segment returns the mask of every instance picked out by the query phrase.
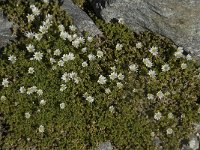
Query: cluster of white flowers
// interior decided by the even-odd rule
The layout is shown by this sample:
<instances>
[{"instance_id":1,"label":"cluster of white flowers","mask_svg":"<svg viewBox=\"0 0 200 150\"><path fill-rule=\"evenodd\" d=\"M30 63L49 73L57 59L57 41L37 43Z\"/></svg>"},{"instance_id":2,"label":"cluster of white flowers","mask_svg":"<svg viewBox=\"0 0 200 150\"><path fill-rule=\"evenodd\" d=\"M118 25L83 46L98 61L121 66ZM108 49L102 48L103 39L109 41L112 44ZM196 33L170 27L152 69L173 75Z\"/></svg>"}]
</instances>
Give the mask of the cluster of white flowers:
<instances>
[{"instance_id":1,"label":"cluster of white flowers","mask_svg":"<svg viewBox=\"0 0 200 150\"><path fill-rule=\"evenodd\" d=\"M90 96L87 92L85 93L84 93L83 97L90 103L94 102L94 97Z\"/></svg>"},{"instance_id":2,"label":"cluster of white flowers","mask_svg":"<svg viewBox=\"0 0 200 150\"><path fill-rule=\"evenodd\" d=\"M38 88L35 86L34 86L27 88L27 91L26 89L23 85L21 88L20 86L19 92L21 93L25 93L25 92L29 95L34 93L35 91L40 97L43 93L44 92L40 89L36 89Z\"/></svg>"},{"instance_id":3,"label":"cluster of white flowers","mask_svg":"<svg viewBox=\"0 0 200 150\"><path fill-rule=\"evenodd\" d=\"M149 59L150 58L143 58L143 62L146 66L147 67L151 68L153 64L152 63Z\"/></svg>"},{"instance_id":4,"label":"cluster of white flowers","mask_svg":"<svg viewBox=\"0 0 200 150\"><path fill-rule=\"evenodd\" d=\"M64 62L70 61L75 59L75 57L73 53L71 52L68 53L70 54L63 54L62 59Z\"/></svg>"},{"instance_id":5,"label":"cluster of white flowers","mask_svg":"<svg viewBox=\"0 0 200 150\"><path fill-rule=\"evenodd\" d=\"M74 82L74 83L78 84L81 79L79 78L81 77L78 77L77 73L72 71L73 72L69 73L65 72L62 76L61 79L64 80L65 83L69 81L69 80L73 80Z\"/></svg>"},{"instance_id":6,"label":"cluster of white flowers","mask_svg":"<svg viewBox=\"0 0 200 150\"><path fill-rule=\"evenodd\" d=\"M156 56L158 53L158 47L153 47L149 50L152 54L152 55Z\"/></svg>"},{"instance_id":7,"label":"cluster of white flowers","mask_svg":"<svg viewBox=\"0 0 200 150\"><path fill-rule=\"evenodd\" d=\"M129 67L130 71L137 72L138 72L138 65L136 64L133 64L129 65Z\"/></svg>"}]
</instances>

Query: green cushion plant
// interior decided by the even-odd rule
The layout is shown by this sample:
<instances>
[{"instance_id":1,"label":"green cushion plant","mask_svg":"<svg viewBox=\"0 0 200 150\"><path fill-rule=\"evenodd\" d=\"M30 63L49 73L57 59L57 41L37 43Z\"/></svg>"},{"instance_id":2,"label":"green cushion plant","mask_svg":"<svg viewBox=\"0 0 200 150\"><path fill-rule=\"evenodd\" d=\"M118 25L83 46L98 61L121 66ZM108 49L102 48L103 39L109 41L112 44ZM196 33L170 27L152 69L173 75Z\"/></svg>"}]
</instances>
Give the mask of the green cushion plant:
<instances>
[{"instance_id":1,"label":"green cushion plant","mask_svg":"<svg viewBox=\"0 0 200 150\"><path fill-rule=\"evenodd\" d=\"M184 55L181 48L177 48L171 41L167 40L148 32L138 35L134 33L122 24L116 23L106 23L101 20L97 19L96 23L103 32L105 37L91 37L85 32L82 37L77 31L70 18L65 12L61 10L58 2L54 1L47 3L22 0L18 2L18 7L14 7L11 0L8 0L2 7L7 16L13 21L18 28L16 32L17 36L17 40L4 48L2 51L0 63L0 108L8 128L2 139L1 148L6 149L94 149L99 143L110 140L114 147L121 150L128 149L160 149L155 143L155 138L160 139L163 149L179 149L181 139L187 139L194 128L193 124L200 121L199 115L200 109L198 102L200 85L198 65L192 59L189 54Z\"/></svg>"}]
</instances>

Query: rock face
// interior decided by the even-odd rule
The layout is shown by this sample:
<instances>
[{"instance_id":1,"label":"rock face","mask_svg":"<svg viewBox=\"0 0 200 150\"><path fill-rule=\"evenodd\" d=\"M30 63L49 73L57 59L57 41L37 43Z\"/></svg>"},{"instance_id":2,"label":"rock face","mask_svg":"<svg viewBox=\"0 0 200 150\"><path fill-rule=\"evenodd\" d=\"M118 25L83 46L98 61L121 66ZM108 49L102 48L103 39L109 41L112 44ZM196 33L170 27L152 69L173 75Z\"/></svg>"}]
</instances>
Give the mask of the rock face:
<instances>
[{"instance_id":1,"label":"rock face","mask_svg":"<svg viewBox=\"0 0 200 150\"><path fill-rule=\"evenodd\" d=\"M105 142L104 142L100 144L96 150L113 150L113 147L109 141Z\"/></svg>"},{"instance_id":2,"label":"rock face","mask_svg":"<svg viewBox=\"0 0 200 150\"><path fill-rule=\"evenodd\" d=\"M82 10L77 6L70 0L64 0L62 1L63 5L62 3L62 8L71 16L74 22L74 25L77 26L78 30L82 32L82 31L86 31L92 36L98 35L102 35L102 33L97 27L89 16Z\"/></svg>"},{"instance_id":3,"label":"rock face","mask_svg":"<svg viewBox=\"0 0 200 150\"><path fill-rule=\"evenodd\" d=\"M99 14L105 21L109 22L111 19L116 18L116 19L123 18L126 24L137 33L147 30L150 30L154 32L169 38L173 41L179 46L181 46L187 51L191 52L192 55L200 61L200 4L200 0L90 0L91 3L97 14Z\"/></svg>"},{"instance_id":4,"label":"rock face","mask_svg":"<svg viewBox=\"0 0 200 150\"><path fill-rule=\"evenodd\" d=\"M8 42L9 44L9 41L14 39L16 37L12 36L12 33L10 29L12 27L12 23L8 21L6 17L3 16L3 12L0 11L0 48L4 47Z\"/></svg>"}]
</instances>

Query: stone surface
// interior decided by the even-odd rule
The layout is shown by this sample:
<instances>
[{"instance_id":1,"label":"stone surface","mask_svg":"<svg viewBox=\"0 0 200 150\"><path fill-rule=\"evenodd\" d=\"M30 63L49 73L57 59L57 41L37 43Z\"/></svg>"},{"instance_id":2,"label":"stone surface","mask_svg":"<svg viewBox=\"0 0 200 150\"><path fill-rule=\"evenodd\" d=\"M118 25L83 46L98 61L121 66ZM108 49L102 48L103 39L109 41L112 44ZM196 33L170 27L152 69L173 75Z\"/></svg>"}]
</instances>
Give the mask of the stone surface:
<instances>
[{"instance_id":1,"label":"stone surface","mask_svg":"<svg viewBox=\"0 0 200 150\"><path fill-rule=\"evenodd\" d=\"M187 51L191 52L192 55L200 61L200 4L200 0L90 0L90 1L96 12L98 14L106 21L108 22L115 17L116 19L123 18L126 24L136 32L138 33L146 30L150 30L154 32L169 38L174 41L176 45L183 47Z\"/></svg>"},{"instance_id":2,"label":"stone surface","mask_svg":"<svg viewBox=\"0 0 200 150\"><path fill-rule=\"evenodd\" d=\"M104 142L100 144L96 150L113 150L113 147L109 141L105 142Z\"/></svg>"},{"instance_id":3,"label":"stone surface","mask_svg":"<svg viewBox=\"0 0 200 150\"><path fill-rule=\"evenodd\" d=\"M98 35L102 35L102 33L94 23L90 17L82 10L77 6L70 0L63 0L62 8L72 17L73 21L75 26L77 26L78 30L82 32L82 31L86 31L92 36Z\"/></svg>"}]
</instances>

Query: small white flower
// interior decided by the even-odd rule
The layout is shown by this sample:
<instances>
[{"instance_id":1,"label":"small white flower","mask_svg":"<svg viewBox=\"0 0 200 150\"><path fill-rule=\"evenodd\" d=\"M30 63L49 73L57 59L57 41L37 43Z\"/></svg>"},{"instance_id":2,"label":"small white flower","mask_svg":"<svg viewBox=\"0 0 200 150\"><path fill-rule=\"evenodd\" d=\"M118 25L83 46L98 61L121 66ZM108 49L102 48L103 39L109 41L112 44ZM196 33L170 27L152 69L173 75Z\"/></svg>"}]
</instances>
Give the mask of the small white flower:
<instances>
[{"instance_id":1,"label":"small white flower","mask_svg":"<svg viewBox=\"0 0 200 150\"><path fill-rule=\"evenodd\" d=\"M136 44L136 48L140 49L141 47L142 49L142 45L143 46L141 42L139 42Z\"/></svg>"},{"instance_id":2,"label":"small white flower","mask_svg":"<svg viewBox=\"0 0 200 150\"><path fill-rule=\"evenodd\" d=\"M156 56L158 53L158 47L153 47L149 50L152 54L152 55Z\"/></svg>"},{"instance_id":3,"label":"small white flower","mask_svg":"<svg viewBox=\"0 0 200 150\"><path fill-rule=\"evenodd\" d=\"M138 65L137 64L133 64L129 66L129 69L134 72L137 72L138 70Z\"/></svg>"},{"instance_id":4,"label":"small white flower","mask_svg":"<svg viewBox=\"0 0 200 150\"><path fill-rule=\"evenodd\" d=\"M112 72L109 76L111 80L113 80L117 78L118 78L118 76L116 72Z\"/></svg>"},{"instance_id":5,"label":"small white flower","mask_svg":"<svg viewBox=\"0 0 200 150\"><path fill-rule=\"evenodd\" d=\"M158 99L162 99L164 97L164 93L163 95L162 91L159 91L156 95L160 98Z\"/></svg>"},{"instance_id":6,"label":"small white flower","mask_svg":"<svg viewBox=\"0 0 200 150\"><path fill-rule=\"evenodd\" d=\"M49 2L49 0L43 0L43 2L48 4Z\"/></svg>"},{"instance_id":7,"label":"small white flower","mask_svg":"<svg viewBox=\"0 0 200 150\"><path fill-rule=\"evenodd\" d=\"M187 64L183 63L182 62L181 67L182 69L186 69L187 68Z\"/></svg>"},{"instance_id":8,"label":"small white flower","mask_svg":"<svg viewBox=\"0 0 200 150\"><path fill-rule=\"evenodd\" d=\"M123 84L121 82L117 82L117 86L120 90L123 86Z\"/></svg>"},{"instance_id":9,"label":"small white flower","mask_svg":"<svg viewBox=\"0 0 200 150\"><path fill-rule=\"evenodd\" d=\"M70 74L69 72L69 77L72 79L77 78L77 73L75 72L71 72Z\"/></svg>"},{"instance_id":10,"label":"small white flower","mask_svg":"<svg viewBox=\"0 0 200 150\"><path fill-rule=\"evenodd\" d=\"M154 99L154 95L152 94L147 94L147 98L150 100L153 100Z\"/></svg>"},{"instance_id":11,"label":"small white flower","mask_svg":"<svg viewBox=\"0 0 200 150\"><path fill-rule=\"evenodd\" d=\"M92 54L89 54L88 57L89 60L91 61L96 59L96 56Z\"/></svg>"},{"instance_id":12,"label":"small white flower","mask_svg":"<svg viewBox=\"0 0 200 150\"><path fill-rule=\"evenodd\" d=\"M118 73L118 78L119 80L123 80L124 78L124 76L121 72L119 75Z\"/></svg>"},{"instance_id":13,"label":"small white flower","mask_svg":"<svg viewBox=\"0 0 200 150\"><path fill-rule=\"evenodd\" d=\"M85 99L89 102L92 103L94 100L95 99L91 96L89 96Z\"/></svg>"},{"instance_id":14,"label":"small white flower","mask_svg":"<svg viewBox=\"0 0 200 150\"><path fill-rule=\"evenodd\" d=\"M43 56L43 53L39 52L35 52L33 56L34 56L34 59L39 61L42 60Z\"/></svg>"},{"instance_id":15,"label":"small white flower","mask_svg":"<svg viewBox=\"0 0 200 150\"><path fill-rule=\"evenodd\" d=\"M189 147L193 150L198 150L199 148L199 142L197 138L192 138L189 142Z\"/></svg>"},{"instance_id":16,"label":"small white flower","mask_svg":"<svg viewBox=\"0 0 200 150\"><path fill-rule=\"evenodd\" d=\"M143 62L146 66L147 67L151 68L152 66L152 62L147 58L143 58Z\"/></svg>"},{"instance_id":17,"label":"small white flower","mask_svg":"<svg viewBox=\"0 0 200 150\"><path fill-rule=\"evenodd\" d=\"M29 74L33 74L34 72L34 68L33 67L29 67L28 72Z\"/></svg>"},{"instance_id":18,"label":"small white flower","mask_svg":"<svg viewBox=\"0 0 200 150\"><path fill-rule=\"evenodd\" d=\"M97 56L98 58L102 58L103 56L103 52L99 50L97 52Z\"/></svg>"},{"instance_id":19,"label":"small white flower","mask_svg":"<svg viewBox=\"0 0 200 150\"><path fill-rule=\"evenodd\" d=\"M60 36L63 40L67 40L65 39L70 35L65 31L61 31Z\"/></svg>"},{"instance_id":20,"label":"small white flower","mask_svg":"<svg viewBox=\"0 0 200 150\"><path fill-rule=\"evenodd\" d=\"M27 16L28 22L32 22L35 18L36 17L32 14L28 14Z\"/></svg>"},{"instance_id":21,"label":"small white flower","mask_svg":"<svg viewBox=\"0 0 200 150\"><path fill-rule=\"evenodd\" d=\"M89 36L88 35L87 40L88 42L92 42L93 41L93 37Z\"/></svg>"},{"instance_id":22,"label":"small white flower","mask_svg":"<svg viewBox=\"0 0 200 150\"><path fill-rule=\"evenodd\" d=\"M44 26L40 26L39 31L43 34L45 34L48 30L48 28L47 27L43 25Z\"/></svg>"},{"instance_id":23,"label":"small white flower","mask_svg":"<svg viewBox=\"0 0 200 150\"><path fill-rule=\"evenodd\" d=\"M122 50L123 45L118 43L117 42L116 49L117 50Z\"/></svg>"},{"instance_id":24,"label":"small white flower","mask_svg":"<svg viewBox=\"0 0 200 150\"><path fill-rule=\"evenodd\" d=\"M53 58L50 58L50 63L52 64L56 62L57 61Z\"/></svg>"},{"instance_id":25,"label":"small white flower","mask_svg":"<svg viewBox=\"0 0 200 150\"><path fill-rule=\"evenodd\" d=\"M192 60L192 58L190 54L189 53L186 57L187 60Z\"/></svg>"},{"instance_id":26,"label":"small white flower","mask_svg":"<svg viewBox=\"0 0 200 150\"><path fill-rule=\"evenodd\" d=\"M169 112L171 113L168 113L168 117L169 119L173 119L174 117L173 113Z\"/></svg>"},{"instance_id":27,"label":"small white flower","mask_svg":"<svg viewBox=\"0 0 200 150\"><path fill-rule=\"evenodd\" d=\"M8 58L9 62L10 60L13 65L15 63L17 59L16 60L16 56L12 55L11 54Z\"/></svg>"},{"instance_id":28,"label":"small white flower","mask_svg":"<svg viewBox=\"0 0 200 150\"><path fill-rule=\"evenodd\" d=\"M57 48L54 52L54 55L59 56L61 53L62 52L58 49Z\"/></svg>"},{"instance_id":29,"label":"small white flower","mask_svg":"<svg viewBox=\"0 0 200 150\"><path fill-rule=\"evenodd\" d=\"M34 33L32 32L25 32L25 36L28 38L33 39L34 37Z\"/></svg>"},{"instance_id":30,"label":"small white flower","mask_svg":"<svg viewBox=\"0 0 200 150\"><path fill-rule=\"evenodd\" d=\"M1 95L1 99L0 97L1 101L5 101L7 98L3 95L2 97Z\"/></svg>"},{"instance_id":31,"label":"small white flower","mask_svg":"<svg viewBox=\"0 0 200 150\"><path fill-rule=\"evenodd\" d=\"M67 88L65 84L61 84L60 92L61 91L62 92Z\"/></svg>"},{"instance_id":32,"label":"small white flower","mask_svg":"<svg viewBox=\"0 0 200 150\"><path fill-rule=\"evenodd\" d=\"M154 119L156 120L160 120L160 119L162 116L163 115L159 112L157 112L156 114L155 112Z\"/></svg>"},{"instance_id":33,"label":"small white flower","mask_svg":"<svg viewBox=\"0 0 200 150\"><path fill-rule=\"evenodd\" d=\"M156 72L152 70L149 70L148 74L151 78L155 78L156 76Z\"/></svg>"},{"instance_id":34,"label":"small white flower","mask_svg":"<svg viewBox=\"0 0 200 150\"><path fill-rule=\"evenodd\" d=\"M19 90L20 92L21 93L25 93L26 91L25 87L23 85L22 88L21 86Z\"/></svg>"},{"instance_id":35,"label":"small white flower","mask_svg":"<svg viewBox=\"0 0 200 150\"><path fill-rule=\"evenodd\" d=\"M87 51L87 48L85 47L80 50L84 53Z\"/></svg>"},{"instance_id":36,"label":"small white flower","mask_svg":"<svg viewBox=\"0 0 200 150\"><path fill-rule=\"evenodd\" d=\"M60 32L64 32L65 28L62 24L58 26L58 28Z\"/></svg>"},{"instance_id":37,"label":"small white flower","mask_svg":"<svg viewBox=\"0 0 200 150\"><path fill-rule=\"evenodd\" d=\"M182 47L178 47L176 52L174 54L176 58L179 58L184 57L183 52L183 48Z\"/></svg>"},{"instance_id":38,"label":"small white flower","mask_svg":"<svg viewBox=\"0 0 200 150\"><path fill-rule=\"evenodd\" d=\"M35 8L35 4L34 7L32 4L30 7L32 10L33 14L36 15L36 16L40 14L40 10L36 7ZM31 6L32 6L33 7L31 7Z\"/></svg>"},{"instance_id":39,"label":"small white flower","mask_svg":"<svg viewBox=\"0 0 200 150\"><path fill-rule=\"evenodd\" d=\"M64 61L63 60L59 60L58 62L58 66L64 66Z\"/></svg>"},{"instance_id":40,"label":"small white flower","mask_svg":"<svg viewBox=\"0 0 200 150\"><path fill-rule=\"evenodd\" d=\"M46 101L45 100L41 100L40 103L40 105L44 106L46 103Z\"/></svg>"},{"instance_id":41,"label":"small white flower","mask_svg":"<svg viewBox=\"0 0 200 150\"><path fill-rule=\"evenodd\" d=\"M74 54L70 52L68 53L70 54L64 54L62 57L63 61L68 62L66 61L72 60L76 59L75 58Z\"/></svg>"},{"instance_id":42,"label":"small white flower","mask_svg":"<svg viewBox=\"0 0 200 150\"><path fill-rule=\"evenodd\" d=\"M8 79L9 78L3 78L2 84L4 87L8 87L9 82Z\"/></svg>"},{"instance_id":43,"label":"small white flower","mask_svg":"<svg viewBox=\"0 0 200 150\"><path fill-rule=\"evenodd\" d=\"M44 92L40 89L39 90L38 88L37 93L40 97L43 93Z\"/></svg>"},{"instance_id":44,"label":"small white flower","mask_svg":"<svg viewBox=\"0 0 200 150\"><path fill-rule=\"evenodd\" d=\"M116 69L116 67L114 66L110 68L112 69L111 70L114 72Z\"/></svg>"},{"instance_id":45,"label":"small white flower","mask_svg":"<svg viewBox=\"0 0 200 150\"><path fill-rule=\"evenodd\" d=\"M73 41L72 40L72 45L76 48L78 48L81 42L79 42L81 41L77 39Z\"/></svg>"},{"instance_id":46,"label":"small white flower","mask_svg":"<svg viewBox=\"0 0 200 150\"><path fill-rule=\"evenodd\" d=\"M65 107L65 103L61 103L60 106L61 109L64 109Z\"/></svg>"},{"instance_id":47,"label":"small white flower","mask_svg":"<svg viewBox=\"0 0 200 150\"><path fill-rule=\"evenodd\" d=\"M118 21L119 24L124 24L124 19L123 18L119 18Z\"/></svg>"},{"instance_id":48,"label":"small white flower","mask_svg":"<svg viewBox=\"0 0 200 150\"><path fill-rule=\"evenodd\" d=\"M168 128L166 132L168 133L166 134L172 134L173 132L174 131L170 128Z\"/></svg>"},{"instance_id":49,"label":"small white flower","mask_svg":"<svg viewBox=\"0 0 200 150\"><path fill-rule=\"evenodd\" d=\"M111 105L109 108L109 111L112 112L114 111L114 106Z\"/></svg>"},{"instance_id":50,"label":"small white flower","mask_svg":"<svg viewBox=\"0 0 200 150\"><path fill-rule=\"evenodd\" d=\"M57 66L55 64L53 67L52 65L52 70L56 70L57 68Z\"/></svg>"},{"instance_id":51,"label":"small white flower","mask_svg":"<svg viewBox=\"0 0 200 150\"><path fill-rule=\"evenodd\" d=\"M73 25L70 25L69 28L71 31L76 31L77 28Z\"/></svg>"},{"instance_id":52,"label":"small white flower","mask_svg":"<svg viewBox=\"0 0 200 150\"><path fill-rule=\"evenodd\" d=\"M105 77L101 75L100 76L97 82L100 84L105 84L107 80L106 77Z\"/></svg>"},{"instance_id":53,"label":"small white flower","mask_svg":"<svg viewBox=\"0 0 200 150\"><path fill-rule=\"evenodd\" d=\"M34 52L35 51L35 47L31 44L27 45L26 47L29 53L30 52Z\"/></svg>"},{"instance_id":54,"label":"small white flower","mask_svg":"<svg viewBox=\"0 0 200 150\"><path fill-rule=\"evenodd\" d=\"M107 89L106 87L105 92L107 94L111 93L111 91L108 87Z\"/></svg>"},{"instance_id":55,"label":"small white flower","mask_svg":"<svg viewBox=\"0 0 200 150\"><path fill-rule=\"evenodd\" d=\"M36 40L40 41L42 39L43 35L44 34L38 33L37 33L33 36L37 39Z\"/></svg>"},{"instance_id":56,"label":"small white flower","mask_svg":"<svg viewBox=\"0 0 200 150\"><path fill-rule=\"evenodd\" d=\"M29 117L31 116L29 112L26 112L25 114L25 118L27 119L31 118Z\"/></svg>"},{"instance_id":57,"label":"small white flower","mask_svg":"<svg viewBox=\"0 0 200 150\"><path fill-rule=\"evenodd\" d=\"M86 43L85 42L85 39L82 37L80 37L75 40L77 40L82 44Z\"/></svg>"},{"instance_id":58,"label":"small white flower","mask_svg":"<svg viewBox=\"0 0 200 150\"><path fill-rule=\"evenodd\" d=\"M168 64L164 64L166 65L162 65L162 71L165 72L170 70L170 68Z\"/></svg>"},{"instance_id":59,"label":"small white flower","mask_svg":"<svg viewBox=\"0 0 200 150\"><path fill-rule=\"evenodd\" d=\"M82 67L84 67L88 66L87 62L83 62L82 65Z\"/></svg>"},{"instance_id":60,"label":"small white flower","mask_svg":"<svg viewBox=\"0 0 200 150\"><path fill-rule=\"evenodd\" d=\"M45 126L41 125L39 127L39 132L43 133L44 131L44 127Z\"/></svg>"}]
</instances>

